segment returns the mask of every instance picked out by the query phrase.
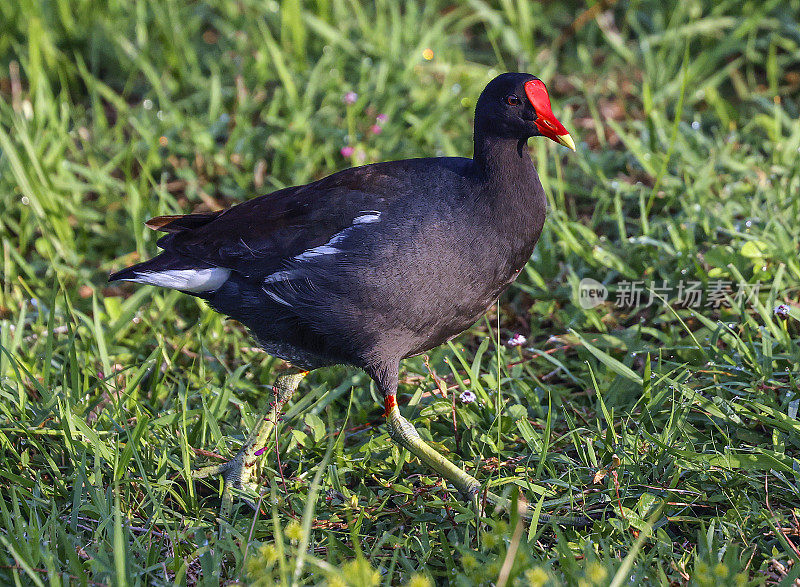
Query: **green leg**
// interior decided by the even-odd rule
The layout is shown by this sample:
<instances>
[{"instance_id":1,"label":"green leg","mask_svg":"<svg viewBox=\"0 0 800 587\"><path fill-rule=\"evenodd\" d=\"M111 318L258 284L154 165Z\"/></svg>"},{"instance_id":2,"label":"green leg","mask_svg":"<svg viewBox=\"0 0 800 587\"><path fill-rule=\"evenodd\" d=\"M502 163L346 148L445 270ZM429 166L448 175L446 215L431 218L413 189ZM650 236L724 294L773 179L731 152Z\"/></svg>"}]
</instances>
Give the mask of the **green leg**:
<instances>
[{"instance_id":1,"label":"green leg","mask_svg":"<svg viewBox=\"0 0 800 587\"><path fill-rule=\"evenodd\" d=\"M307 372L302 372L279 377L274 384L275 401L271 404L269 412L257 422L255 426L248 436L239 452L230 460L222 464L209 466L193 471L193 478L198 479L220 474L224 481L220 517L225 520L229 520L233 502L233 490L258 492L259 486L253 480L255 473L255 466L257 459L261 454L280 416L283 405L290 399L302 379L306 376ZM255 508L255 502L245 498L251 506Z\"/></svg>"},{"instance_id":2,"label":"green leg","mask_svg":"<svg viewBox=\"0 0 800 587\"><path fill-rule=\"evenodd\" d=\"M481 486L479 481L458 467L426 443L419 435L411 423L400 414L394 396L386 396L386 414L390 436L400 445L407 449L427 466L439 474L451 483L469 499L473 499L478 493Z\"/></svg>"},{"instance_id":3,"label":"green leg","mask_svg":"<svg viewBox=\"0 0 800 587\"><path fill-rule=\"evenodd\" d=\"M481 511L482 494L480 482L475 478L454 464L426 443L419 435L411 423L400 414L394 395L386 395L385 400L386 414L390 436L400 445L407 449L424 464L447 480ZM552 522L564 525L575 526L589 526L594 521L584 516L571 516L565 517L540 514L539 521L545 523ZM486 492L486 500L507 511L510 506L509 500L490 492ZM530 514L523 517L530 519Z\"/></svg>"}]
</instances>

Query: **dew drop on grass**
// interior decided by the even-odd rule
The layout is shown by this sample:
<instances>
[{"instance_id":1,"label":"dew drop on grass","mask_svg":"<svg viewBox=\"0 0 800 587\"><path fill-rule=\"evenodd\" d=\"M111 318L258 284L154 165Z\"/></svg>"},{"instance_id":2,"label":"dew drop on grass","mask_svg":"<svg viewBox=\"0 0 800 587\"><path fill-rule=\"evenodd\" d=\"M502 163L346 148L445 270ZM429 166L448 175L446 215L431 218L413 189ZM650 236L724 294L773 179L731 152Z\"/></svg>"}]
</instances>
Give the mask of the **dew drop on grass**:
<instances>
[{"instance_id":1,"label":"dew drop on grass","mask_svg":"<svg viewBox=\"0 0 800 587\"><path fill-rule=\"evenodd\" d=\"M700 125L699 121L694 120L691 124L692 129L695 130L695 131L700 129Z\"/></svg>"},{"instance_id":2,"label":"dew drop on grass","mask_svg":"<svg viewBox=\"0 0 800 587\"><path fill-rule=\"evenodd\" d=\"M151 99L145 99L142 104L144 109L147 110L151 110L153 106L153 103Z\"/></svg>"}]
</instances>

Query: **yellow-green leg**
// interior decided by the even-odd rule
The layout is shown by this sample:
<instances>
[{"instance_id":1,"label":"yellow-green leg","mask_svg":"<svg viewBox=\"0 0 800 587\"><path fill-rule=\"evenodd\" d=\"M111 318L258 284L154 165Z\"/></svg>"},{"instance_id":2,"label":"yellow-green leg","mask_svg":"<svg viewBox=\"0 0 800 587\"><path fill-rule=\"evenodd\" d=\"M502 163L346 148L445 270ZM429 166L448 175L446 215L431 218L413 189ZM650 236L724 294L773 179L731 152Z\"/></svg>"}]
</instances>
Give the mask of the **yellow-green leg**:
<instances>
[{"instance_id":1,"label":"yellow-green leg","mask_svg":"<svg viewBox=\"0 0 800 587\"><path fill-rule=\"evenodd\" d=\"M254 480L257 461L269 439L280 416L283 405L290 399L307 372L302 372L278 377L273 387L275 398L268 413L257 422L237 454L224 464L209 466L193 471L193 478L198 479L220 474L224 481L220 518L229 521L232 508L234 495L233 491L258 493L259 486ZM247 502L255 509L255 501L244 497Z\"/></svg>"},{"instance_id":2,"label":"yellow-green leg","mask_svg":"<svg viewBox=\"0 0 800 587\"><path fill-rule=\"evenodd\" d=\"M394 395L385 395L385 402L387 422L390 435L398 444L407 449L424 464L447 480L469 500L476 504L480 512L481 490L481 485L478 480L454 464L425 442L419 435L411 423L400 414ZM560 524L572 526L587 526L592 524L592 520L584 516L553 516L546 514L540 514L539 521L544 523L553 522ZM488 501L506 510L511 506L508 500L491 492L484 493Z\"/></svg>"},{"instance_id":3,"label":"yellow-green leg","mask_svg":"<svg viewBox=\"0 0 800 587\"><path fill-rule=\"evenodd\" d=\"M479 481L458 467L422 440L413 425L401 415L394 396L387 396L385 400L386 414L390 436L399 444L408 450L425 464L450 482L469 499L473 499L479 491L481 486Z\"/></svg>"}]
</instances>

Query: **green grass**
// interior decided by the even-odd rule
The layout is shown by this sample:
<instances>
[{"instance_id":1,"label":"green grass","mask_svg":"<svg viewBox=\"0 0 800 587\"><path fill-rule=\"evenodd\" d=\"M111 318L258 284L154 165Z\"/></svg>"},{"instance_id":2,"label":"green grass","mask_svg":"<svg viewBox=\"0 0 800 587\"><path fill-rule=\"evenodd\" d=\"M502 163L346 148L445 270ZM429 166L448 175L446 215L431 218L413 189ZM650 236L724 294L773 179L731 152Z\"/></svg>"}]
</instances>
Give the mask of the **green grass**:
<instances>
[{"instance_id":1,"label":"green grass","mask_svg":"<svg viewBox=\"0 0 800 587\"><path fill-rule=\"evenodd\" d=\"M527 2L520 0L406 3L345 0L230 2L14 0L0 4L0 232L3 243L0 341L0 584L114 584L429 584L791 584L800 573L800 389L800 261L800 33L800 2ZM272 449L262 471L265 491L259 516L241 506L231 527L217 533L218 482L188 482L191 467L234 453L245 431L270 401L270 383L284 366L256 349L242 328L178 292L106 284L107 273L154 253L156 236L141 224L150 216L226 206L286 185L300 184L359 162L418 156L471 154L471 108L486 81L503 70L529 70L545 80L554 98L554 110L579 144L574 155L541 138L530 143L551 207L544 233L529 265L484 322L429 355L430 365L450 390L443 398L421 356L403 363L400 407L428 439L498 492L524 495L534 510L534 523L489 511L483 519L387 439L378 393L364 374L339 367L313 373L291 405L278 439L282 476ZM615 293L626 279L678 285L680 280L761 284L757 297L716 308L681 309L674 292L646 307L615 307ZM556 528L537 522L537 513L585 509L617 512L589 529ZM578 304L579 281L587 276L609 285L610 301L590 310ZM529 337L522 348L503 344L515 332ZM465 389L477 394L475 404L451 400ZM772 311L779 302L792 306L786 321ZM369 132L379 113L387 117L380 134ZM342 100L349 90L359 95L352 106Z\"/></svg>"}]
</instances>

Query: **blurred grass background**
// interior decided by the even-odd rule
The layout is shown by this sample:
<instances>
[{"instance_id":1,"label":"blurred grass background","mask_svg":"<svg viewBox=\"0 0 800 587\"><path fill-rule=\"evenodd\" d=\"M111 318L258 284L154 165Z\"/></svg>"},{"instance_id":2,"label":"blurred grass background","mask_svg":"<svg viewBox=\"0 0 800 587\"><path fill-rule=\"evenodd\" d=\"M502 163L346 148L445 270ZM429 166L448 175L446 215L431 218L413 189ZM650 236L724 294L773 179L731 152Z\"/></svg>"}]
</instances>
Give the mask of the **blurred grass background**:
<instances>
[{"instance_id":1,"label":"blurred grass background","mask_svg":"<svg viewBox=\"0 0 800 587\"><path fill-rule=\"evenodd\" d=\"M284 0L232 2L15 0L0 4L0 272L0 583L31 585L178 584L459 585L792 584L800 574L800 455L798 318L800 203L800 1L430 1ZM217 209L287 185L303 183L355 164L418 156L471 155L472 108L482 88L496 73L528 70L548 83L556 114L579 144L575 155L543 140L531 140L532 153L551 201L547 226L530 264L485 320L447 346L403 364L400 408L437 447L498 491L524 494L535 509L533 523L490 512L483 519L388 440L376 391L363 374L340 367L315 373L302 385L278 438L281 471L271 448L262 469L266 493L257 517L244 505L229 529L217 534L218 482L189 482L189 468L235 452L244 432L270 400L270 383L284 366L257 350L242 328L177 292L106 284L107 273L153 254L156 236L141 224L152 215ZM750 301L730 296L723 308L680 308L674 289L665 302L628 309L614 305L615 291L625 279L677 286L681 280L761 284ZM537 513L604 508L617 514L585 530L539 524ZM578 283L588 276L610 286L609 301L591 310L580 307ZM516 333L528 338L521 347L504 344ZM469 389L478 401L457 401Z\"/></svg>"}]
</instances>

